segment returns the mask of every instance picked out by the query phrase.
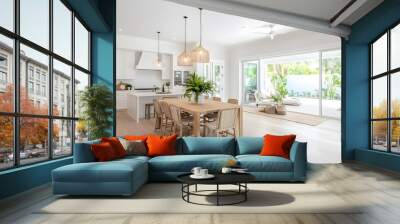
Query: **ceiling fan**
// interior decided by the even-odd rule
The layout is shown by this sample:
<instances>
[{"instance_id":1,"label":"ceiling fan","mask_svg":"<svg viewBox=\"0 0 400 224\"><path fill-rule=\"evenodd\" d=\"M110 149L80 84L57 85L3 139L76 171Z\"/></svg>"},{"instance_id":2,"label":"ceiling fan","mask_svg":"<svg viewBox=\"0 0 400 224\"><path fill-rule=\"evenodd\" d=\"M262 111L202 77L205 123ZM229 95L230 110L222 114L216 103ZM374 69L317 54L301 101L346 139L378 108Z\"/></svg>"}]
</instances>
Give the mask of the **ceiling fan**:
<instances>
[{"instance_id":1,"label":"ceiling fan","mask_svg":"<svg viewBox=\"0 0 400 224\"><path fill-rule=\"evenodd\" d=\"M253 33L267 36L269 39L273 40L276 34L274 31L275 24L268 24L256 28L251 31Z\"/></svg>"}]
</instances>

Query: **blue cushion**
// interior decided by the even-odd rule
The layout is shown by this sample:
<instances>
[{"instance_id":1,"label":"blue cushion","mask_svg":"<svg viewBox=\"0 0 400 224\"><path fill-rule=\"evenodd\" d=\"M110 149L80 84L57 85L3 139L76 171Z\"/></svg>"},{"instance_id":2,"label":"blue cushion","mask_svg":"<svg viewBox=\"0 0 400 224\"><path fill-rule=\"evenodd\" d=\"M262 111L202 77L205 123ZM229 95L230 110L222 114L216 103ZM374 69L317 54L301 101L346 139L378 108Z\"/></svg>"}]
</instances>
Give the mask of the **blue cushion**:
<instances>
[{"instance_id":1,"label":"blue cushion","mask_svg":"<svg viewBox=\"0 0 400 224\"><path fill-rule=\"evenodd\" d=\"M238 159L239 164L242 168L246 168L251 172L292 172L293 170L293 164L291 160L286 159L282 157L272 156L249 155L240 155L236 156L237 161Z\"/></svg>"},{"instance_id":2,"label":"blue cushion","mask_svg":"<svg viewBox=\"0 0 400 224\"><path fill-rule=\"evenodd\" d=\"M190 172L193 167L201 167L206 168L214 172L218 171L226 164L229 159L236 159L230 155L218 155L212 154L214 155L185 155L163 156L155 157L149 160L149 170L152 172L158 171L167 172L173 171L174 172Z\"/></svg>"},{"instance_id":3,"label":"blue cushion","mask_svg":"<svg viewBox=\"0 0 400 224\"><path fill-rule=\"evenodd\" d=\"M93 140L95 141L90 141L78 143L75 143L74 151L73 160L74 163L78 163L95 162L96 160L91 150L91 145L100 143L100 140Z\"/></svg>"},{"instance_id":4,"label":"blue cushion","mask_svg":"<svg viewBox=\"0 0 400 224\"><path fill-rule=\"evenodd\" d=\"M260 153L263 146L263 137L239 137L235 140L237 141L236 154L237 155L254 154L258 154Z\"/></svg>"},{"instance_id":5,"label":"blue cushion","mask_svg":"<svg viewBox=\"0 0 400 224\"><path fill-rule=\"evenodd\" d=\"M183 137L179 143L181 145L177 147L178 151L178 154L192 155L207 154L219 154L234 155L235 151L235 139L232 137Z\"/></svg>"}]
</instances>

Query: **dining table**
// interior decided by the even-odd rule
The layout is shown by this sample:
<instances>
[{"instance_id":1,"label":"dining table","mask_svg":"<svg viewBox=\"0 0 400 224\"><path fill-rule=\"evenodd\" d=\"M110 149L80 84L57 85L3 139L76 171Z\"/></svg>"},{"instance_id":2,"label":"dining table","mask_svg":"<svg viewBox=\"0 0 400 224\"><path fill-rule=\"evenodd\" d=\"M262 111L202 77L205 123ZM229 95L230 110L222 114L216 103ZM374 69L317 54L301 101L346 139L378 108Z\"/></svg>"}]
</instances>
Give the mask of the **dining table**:
<instances>
[{"instance_id":1,"label":"dining table","mask_svg":"<svg viewBox=\"0 0 400 224\"><path fill-rule=\"evenodd\" d=\"M237 136L242 136L243 128L243 109L240 105L210 100L204 100L200 102L196 103L184 98L166 98L162 100L169 104L177 107L181 110L192 114L193 118L193 123L192 136L201 136L201 116L207 114L224 110L235 109L239 111L236 114L236 120L235 124L237 132L235 132Z\"/></svg>"}]
</instances>

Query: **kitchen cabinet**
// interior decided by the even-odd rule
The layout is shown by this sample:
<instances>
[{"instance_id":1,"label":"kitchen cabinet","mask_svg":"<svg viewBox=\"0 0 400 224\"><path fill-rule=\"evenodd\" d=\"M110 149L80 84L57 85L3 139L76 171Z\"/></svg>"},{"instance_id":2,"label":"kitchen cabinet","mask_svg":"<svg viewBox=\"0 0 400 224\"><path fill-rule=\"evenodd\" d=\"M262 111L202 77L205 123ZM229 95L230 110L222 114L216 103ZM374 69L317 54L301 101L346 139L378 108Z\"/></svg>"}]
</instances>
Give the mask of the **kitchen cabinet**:
<instances>
[{"instance_id":1,"label":"kitchen cabinet","mask_svg":"<svg viewBox=\"0 0 400 224\"><path fill-rule=\"evenodd\" d=\"M135 52L133 51L124 50L120 49L117 49L117 57L116 62L117 66L116 71L117 69L117 79L132 79L134 75L135 71Z\"/></svg>"},{"instance_id":2,"label":"kitchen cabinet","mask_svg":"<svg viewBox=\"0 0 400 224\"><path fill-rule=\"evenodd\" d=\"M127 105L129 90L117 90L116 95L116 109L119 110L127 109Z\"/></svg>"}]
</instances>

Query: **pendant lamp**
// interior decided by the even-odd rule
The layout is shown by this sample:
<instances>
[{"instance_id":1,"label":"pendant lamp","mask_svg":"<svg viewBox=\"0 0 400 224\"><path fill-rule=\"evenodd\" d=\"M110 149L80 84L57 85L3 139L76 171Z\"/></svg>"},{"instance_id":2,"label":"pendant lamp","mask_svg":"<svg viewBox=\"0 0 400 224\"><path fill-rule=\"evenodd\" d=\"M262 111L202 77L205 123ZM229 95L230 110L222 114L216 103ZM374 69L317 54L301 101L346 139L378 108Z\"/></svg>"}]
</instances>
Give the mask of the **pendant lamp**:
<instances>
[{"instance_id":1,"label":"pendant lamp","mask_svg":"<svg viewBox=\"0 0 400 224\"><path fill-rule=\"evenodd\" d=\"M192 61L194 63L209 63L210 59L208 50L205 49L202 45L202 8L199 8L200 12L200 40L199 45L194 48L191 53Z\"/></svg>"},{"instance_id":2,"label":"pendant lamp","mask_svg":"<svg viewBox=\"0 0 400 224\"><path fill-rule=\"evenodd\" d=\"M185 16L184 17L185 25L184 30L185 34L184 32L185 39L184 46L184 50L178 57L178 63L177 61L178 66L191 66L193 64L192 61L190 53L187 52L187 41L186 37L187 29L186 31L187 19L189 17Z\"/></svg>"}]
</instances>

